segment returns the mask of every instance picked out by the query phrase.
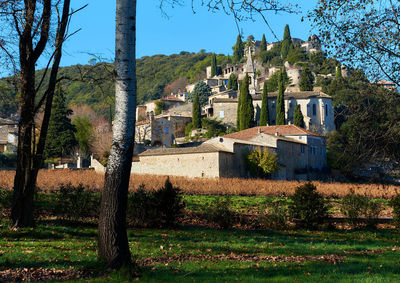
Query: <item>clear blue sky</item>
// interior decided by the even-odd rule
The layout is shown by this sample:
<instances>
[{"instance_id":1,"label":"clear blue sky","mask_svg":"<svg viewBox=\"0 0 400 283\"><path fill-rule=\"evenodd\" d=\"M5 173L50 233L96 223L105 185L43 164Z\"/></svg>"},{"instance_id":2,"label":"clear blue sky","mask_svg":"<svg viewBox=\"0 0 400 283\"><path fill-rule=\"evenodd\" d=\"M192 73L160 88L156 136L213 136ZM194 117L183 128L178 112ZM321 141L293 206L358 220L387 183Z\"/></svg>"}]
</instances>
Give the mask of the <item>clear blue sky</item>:
<instances>
[{"instance_id":1,"label":"clear blue sky","mask_svg":"<svg viewBox=\"0 0 400 283\"><path fill-rule=\"evenodd\" d=\"M199 5L195 7L196 13L191 12L190 0L186 0L186 5L182 7L168 8L166 11L169 17L163 16L159 8L159 0L138 0L137 15L137 58L159 54L167 55L184 51L197 52L203 48L208 52L232 54L231 48L234 44L238 33L233 17L227 16L221 12L215 13L209 12L206 8ZM115 10L115 1L105 0L76 0L72 2L72 7L76 9L87 3L88 7L74 16L72 20L70 31L82 28L80 32L69 39L65 46L61 65L66 66L76 64L86 64L92 56L87 53L97 54L112 61L114 54ZM297 1L301 6L302 14L297 15L279 14L271 13L267 15L272 28L280 39L283 34L283 29L286 23L290 25L292 37L297 37L305 39L311 34L309 21L301 22L301 18L307 11L315 6L317 0L292 0L292 3ZM247 22L239 24L245 37L252 33L256 39L261 39L262 34L266 33L267 41L275 41L273 36L261 18L257 18L257 22ZM198 4L201 0L196 0Z\"/></svg>"}]
</instances>

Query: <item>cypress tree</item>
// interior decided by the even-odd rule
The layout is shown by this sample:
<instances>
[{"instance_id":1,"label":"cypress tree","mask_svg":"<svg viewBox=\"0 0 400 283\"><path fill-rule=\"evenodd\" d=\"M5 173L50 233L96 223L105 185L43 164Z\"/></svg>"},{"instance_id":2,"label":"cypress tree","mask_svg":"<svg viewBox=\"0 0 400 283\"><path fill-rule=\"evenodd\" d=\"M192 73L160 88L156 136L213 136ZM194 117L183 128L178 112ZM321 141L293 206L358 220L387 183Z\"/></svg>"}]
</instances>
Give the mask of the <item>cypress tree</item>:
<instances>
[{"instance_id":1,"label":"cypress tree","mask_svg":"<svg viewBox=\"0 0 400 283\"><path fill-rule=\"evenodd\" d=\"M253 101L251 96L249 92L249 78L247 74L246 75L242 83L240 88L241 106L239 124L239 130L244 130L249 128L253 126L254 122L254 112Z\"/></svg>"},{"instance_id":2,"label":"cypress tree","mask_svg":"<svg viewBox=\"0 0 400 283\"><path fill-rule=\"evenodd\" d=\"M260 46L260 52L265 51L267 50L267 46L266 41L265 34L263 34Z\"/></svg>"},{"instance_id":3,"label":"cypress tree","mask_svg":"<svg viewBox=\"0 0 400 283\"><path fill-rule=\"evenodd\" d=\"M199 95L196 91L193 101L192 108L192 119L193 127L197 129L200 128L201 128L201 110L199 100Z\"/></svg>"},{"instance_id":4,"label":"cypress tree","mask_svg":"<svg viewBox=\"0 0 400 283\"><path fill-rule=\"evenodd\" d=\"M283 59L284 61L292 48L293 50L293 44L292 39L290 33L289 25L286 25L284 30L284 34L282 42L281 53Z\"/></svg>"},{"instance_id":5,"label":"cypress tree","mask_svg":"<svg viewBox=\"0 0 400 283\"><path fill-rule=\"evenodd\" d=\"M307 67L305 67L300 75L299 87L301 91L312 91L313 89L313 83L314 79L312 74L309 68Z\"/></svg>"},{"instance_id":6,"label":"cypress tree","mask_svg":"<svg viewBox=\"0 0 400 283\"><path fill-rule=\"evenodd\" d=\"M283 69L280 73L278 85L279 85L278 90L277 100L276 105L277 105L276 110L276 125L284 125L285 123L285 116L284 97L284 89L285 91L284 82L284 73Z\"/></svg>"},{"instance_id":7,"label":"cypress tree","mask_svg":"<svg viewBox=\"0 0 400 283\"><path fill-rule=\"evenodd\" d=\"M293 118L293 122L296 126L304 128L304 122L303 115L300 108L300 105L296 104Z\"/></svg>"},{"instance_id":8,"label":"cypress tree","mask_svg":"<svg viewBox=\"0 0 400 283\"><path fill-rule=\"evenodd\" d=\"M54 97L53 107L50 119L47 136L45 151L46 156L51 157L63 156L71 151L76 144L75 134L76 130L69 117L73 111L66 106L65 99L62 91L59 88Z\"/></svg>"},{"instance_id":9,"label":"cypress tree","mask_svg":"<svg viewBox=\"0 0 400 283\"><path fill-rule=\"evenodd\" d=\"M242 58L243 58L244 54L244 45L243 43L240 34L239 36L238 34L236 43L233 47L233 57L232 59L233 63L239 63Z\"/></svg>"},{"instance_id":10,"label":"cypress tree","mask_svg":"<svg viewBox=\"0 0 400 283\"><path fill-rule=\"evenodd\" d=\"M217 62L215 53L213 53L211 61L211 77L215 77L213 76L217 75Z\"/></svg>"},{"instance_id":11,"label":"cypress tree","mask_svg":"<svg viewBox=\"0 0 400 283\"><path fill-rule=\"evenodd\" d=\"M229 80L228 83L227 88L233 90L238 90L238 83L237 76L233 73L229 76Z\"/></svg>"},{"instance_id":12,"label":"cypress tree","mask_svg":"<svg viewBox=\"0 0 400 283\"><path fill-rule=\"evenodd\" d=\"M339 63L336 68L336 72L335 75L336 79L342 79L341 65Z\"/></svg>"},{"instance_id":13,"label":"cypress tree","mask_svg":"<svg viewBox=\"0 0 400 283\"><path fill-rule=\"evenodd\" d=\"M268 99L267 83L268 82L264 82L262 96L262 100L260 118L259 125L261 126L265 126L270 124L269 119Z\"/></svg>"}]
</instances>

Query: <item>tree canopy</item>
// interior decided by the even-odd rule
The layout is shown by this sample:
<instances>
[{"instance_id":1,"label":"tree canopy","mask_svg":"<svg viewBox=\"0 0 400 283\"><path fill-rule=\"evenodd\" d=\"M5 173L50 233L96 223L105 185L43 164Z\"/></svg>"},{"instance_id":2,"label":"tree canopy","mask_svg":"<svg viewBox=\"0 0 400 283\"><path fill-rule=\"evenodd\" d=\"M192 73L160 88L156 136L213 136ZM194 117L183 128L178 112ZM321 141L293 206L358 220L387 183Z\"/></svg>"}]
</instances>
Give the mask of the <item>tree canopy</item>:
<instances>
[{"instance_id":1,"label":"tree canopy","mask_svg":"<svg viewBox=\"0 0 400 283\"><path fill-rule=\"evenodd\" d=\"M269 116L268 101L268 97L267 82L264 82L262 96L261 110L259 124L261 126L265 126L270 125Z\"/></svg>"},{"instance_id":2,"label":"tree canopy","mask_svg":"<svg viewBox=\"0 0 400 283\"><path fill-rule=\"evenodd\" d=\"M197 95L198 93L200 106L203 106L207 104L208 102L208 98L211 94L211 89L205 82L201 81L195 85L194 89L188 96L188 101L194 101L194 97L196 93Z\"/></svg>"},{"instance_id":3,"label":"tree canopy","mask_svg":"<svg viewBox=\"0 0 400 283\"><path fill-rule=\"evenodd\" d=\"M300 91L312 91L313 89L314 82L314 78L309 68L308 67L304 67L300 75L300 79L299 84Z\"/></svg>"}]
</instances>

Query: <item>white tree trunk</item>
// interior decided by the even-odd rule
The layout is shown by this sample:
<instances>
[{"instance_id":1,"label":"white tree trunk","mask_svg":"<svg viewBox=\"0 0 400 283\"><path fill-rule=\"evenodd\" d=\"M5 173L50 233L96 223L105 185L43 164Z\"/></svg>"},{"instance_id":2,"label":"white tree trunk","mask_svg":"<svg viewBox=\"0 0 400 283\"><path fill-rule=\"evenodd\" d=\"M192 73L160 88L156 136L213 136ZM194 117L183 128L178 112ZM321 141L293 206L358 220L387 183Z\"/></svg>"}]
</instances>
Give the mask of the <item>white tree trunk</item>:
<instances>
[{"instance_id":1,"label":"white tree trunk","mask_svg":"<svg viewBox=\"0 0 400 283\"><path fill-rule=\"evenodd\" d=\"M117 0L116 15L115 71L116 80L115 95L116 101L115 103L116 111L113 127L113 138L110 157L107 166L104 189L102 196L99 223L99 258L106 261L108 267L117 269L123 266L129 265L131 261L126 228L126 215L127 197L134 144L136 107L136 65L135 50L136 28L136 0Z\"/></svg>"}]
</instances>

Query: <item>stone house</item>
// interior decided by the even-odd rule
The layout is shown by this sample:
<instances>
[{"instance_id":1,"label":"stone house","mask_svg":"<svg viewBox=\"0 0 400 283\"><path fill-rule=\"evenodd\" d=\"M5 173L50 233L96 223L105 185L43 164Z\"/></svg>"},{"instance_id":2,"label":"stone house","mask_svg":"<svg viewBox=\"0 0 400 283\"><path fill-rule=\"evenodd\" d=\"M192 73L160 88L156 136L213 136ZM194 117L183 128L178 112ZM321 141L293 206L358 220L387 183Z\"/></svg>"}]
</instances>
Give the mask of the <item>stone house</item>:
<instances>
[{"instance_id":1,"label":"stone house","mask_svg":"<svg viewBox=\"0 0 400 283\"><path fill-rule=\"evenodd\" d=\"M135 142L140 143L145 143L146 141L150 141L150 144L154 146L165 146L167 147L172 145L174 141L173 128L173 123L167 119L163 117L155 118L151 115L150 119L143 120L136 123L135 131Z\"/></svg>"},{"instance_id":2,"label":"stone house","mask_svg":"<svg viewBox=\"0 0 400 283\"><path fill-rule=\"evenodd\" d=\"M334 113L332 99L329 95L321 92L308 91L306 92L285 92L284 96L285 102L285 117L288 124L293 122L293 117L295 106L298 103L303 114L306 129L307 129L323 133L327 133L335 129L334 118ZM214 118L229 126L236 126L237 108L237 99L231 98L212 98L207 109L207 116L210 118ZM276 103L277 93L268 93L269 119L272 125L275 125L276 113ZM258 121L260 116L261 108L261 94L252 95L255 114L255 120Z\"/></svg>"},{"instance_id":3,"label":"stone house","mask_svg":"<svg viewBox=\"0 0 400 283\"><path fill-rule=\"evenodd\" d=\"M181 98L174 95L170 95L162 98L158 100L155 100L147 102L143 105L138 105L136 111L136 121L138 121L145 120L151 113L155 114L156 106L156 102L160 100L164 102L165 111L166 110L186 103L185 102L185 101L181 99Z\"/></svg>"},{"instance_id":4,"label":"stone house","mask_svg":"<svg viewBox=\"0 0 400 283\"><path fill-rule=\"evenodd\" d=\"M0 119L0 153L2 153L6 151L15 151L16 148L18 144L18 126L16 122L6 119Z\"/></svg>"},{"instance_id":5,"label":"stone house","mask_svg":"<svg viewBox=\"0 0 400 283\"><path fill-rule=\"evenodd\" d=\"M160 148L148 150L140 154L138 158L132 164L132 172L138 174L171 175L175 176L216 178L221 177L248 177L249 173L245 164L244 155L255 148L266 149L276 153L280 167L279 171L271 176L273 179L286 180L296 180L307 179L309 172L323 169L326 165L326 146L324 138L316 134L292 125L284 125L286 126L256 127L221 137L214 138L196 147L180 148Z\"/></svg>"}]
</instances>

